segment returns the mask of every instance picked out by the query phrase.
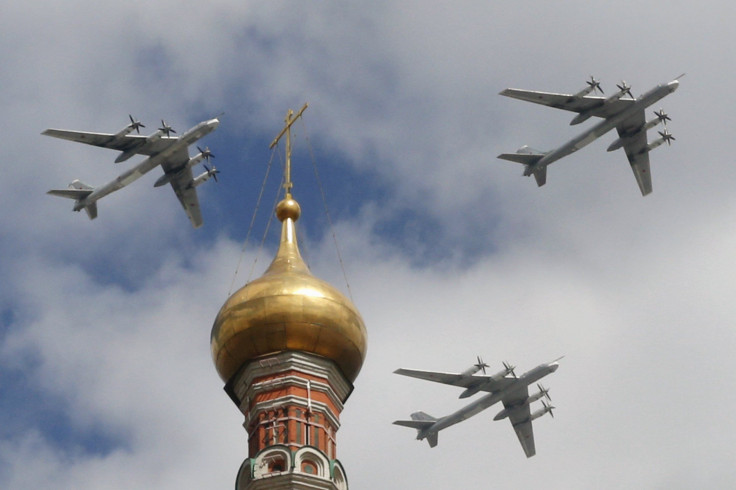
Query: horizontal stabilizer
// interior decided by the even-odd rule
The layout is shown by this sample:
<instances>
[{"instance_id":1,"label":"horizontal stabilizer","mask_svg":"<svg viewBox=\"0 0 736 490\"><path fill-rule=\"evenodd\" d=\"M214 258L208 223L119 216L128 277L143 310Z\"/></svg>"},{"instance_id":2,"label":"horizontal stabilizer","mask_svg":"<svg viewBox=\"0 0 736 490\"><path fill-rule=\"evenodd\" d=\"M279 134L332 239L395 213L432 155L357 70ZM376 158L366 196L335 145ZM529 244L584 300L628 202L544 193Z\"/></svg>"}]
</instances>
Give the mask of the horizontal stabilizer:
<instances>
[{"instance_id":1,"label":"horizontal stabilizer","mask_svg":"<svg viewBox=\"0 0 736 490\"><path fill-rule=\"evenodd\" d=\"M533 166L547 153L532 149L528 146L524 146L515 153L505 153L498 156L498 158L530 166Z\"/></svg>"},{"instance_id":2,"label":"horizontal stabilizer","mask_svg":"<svg viewBox=\"0 0 736 490\"><path fill-rule=\"evenodd\" d=\"M438 420L425 412L419 411L411 414L411 420L399 420L394 422L395 425L399 425L417 429L421 430L431 426Z\"/></svg>"},{"instance_id":3,"label":"horizontal stabilizer","mask_svg":"<svg viewBox=\"0 0 736 490\"><path fill-rule=\"evenodd\" d=\"M411 414L411 416L412 420L419 421L427 421L436 422L438 419L424 412L420 411Z\"/></svg>"},{"instance_id":4,"label":"horizontal stabilizer","mask_svg":"<svg viewBox=\"0 0 736 490\"><path fill-rule=\"evenodd\" d=\"M91 189L57 189L48 191L47 194L62 197L68 198L76 200L80 200L85 198L90 195L94 191Z\"/></svg>"},{"instance_id":5,"label":"horizontal stabilizer","mask_svg":"<svg viewBox=\"0 0 736 490\"><path fill-rule=\"evenodd\" d=\"M399 420L392 422L396 425L399 425L412 428L419 430L422 430L432 426L438 419L420 411L411 414L411 420Z\"/></svg>"},{"instance_id":6,"label":"horizontal stabilizer","mask_svg":"<svg viewBox=\"0 0 736 490\"><path fill-rule=\"evenodd\" d=\"M398 425L416 429L418 430L422 430L429 427L435 423L432 421L408 420L398 420L393 422L394 425Z\"/></svg>"},{"instance_id":7,"label":"horizontal stabilizer","mask_svg":"<svg viewBox=\"0 0 736 490\"><path fill-rule=\"evenodd\" d=\"M47 194L78 200L83 199L90 195L94 191L93 187L77 179L70 183L67 189L48 190Z\"/></svg>"}]
</instances>

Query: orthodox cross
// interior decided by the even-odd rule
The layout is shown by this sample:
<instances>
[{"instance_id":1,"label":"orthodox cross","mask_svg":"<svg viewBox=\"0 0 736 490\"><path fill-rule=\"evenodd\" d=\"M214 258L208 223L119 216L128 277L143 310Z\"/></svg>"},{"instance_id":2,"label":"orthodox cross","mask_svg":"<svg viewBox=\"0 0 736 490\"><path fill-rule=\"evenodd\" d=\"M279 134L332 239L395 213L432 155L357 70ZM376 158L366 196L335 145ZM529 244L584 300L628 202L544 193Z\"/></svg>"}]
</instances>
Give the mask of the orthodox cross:
<instances>
[{"instance_id":1,"label":"orthodox cross","mask_svg":"<svg viewBox=\"0 0 736 490\"><path fill-rule=\"evenodd\" d=\"M308 106L306 102L295 116L292 109L288 110L285 120L285 126L273 141L269 147L269 149L273 149L278 143L281 137L286 136L286 154L284 186L286 196L290 197L293 185L291 181L291 144L290 131L293 124L302 114Z\"/></svg>"}]
</instances>

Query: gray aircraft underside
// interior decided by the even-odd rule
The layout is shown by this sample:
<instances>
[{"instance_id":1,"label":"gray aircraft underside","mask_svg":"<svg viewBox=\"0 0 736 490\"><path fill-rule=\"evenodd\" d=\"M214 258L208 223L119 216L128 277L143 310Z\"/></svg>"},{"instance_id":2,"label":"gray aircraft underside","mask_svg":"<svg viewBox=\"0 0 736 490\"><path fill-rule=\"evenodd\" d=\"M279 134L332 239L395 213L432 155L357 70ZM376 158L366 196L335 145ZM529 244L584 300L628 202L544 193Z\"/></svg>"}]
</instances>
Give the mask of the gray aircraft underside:
<instances>
[{"instance_id":1,"label":"gray aircraft underside","mask_svg":"<svg viewBox=\"0 0 736 490\"><path fill-rule=\"evenodd\" d=\"M401 369L395 370L396 374L422 379L465 388L459 398L464 398L483 391L489 393L451 414L438 419L420 411L411 414L411 420L396 420L394 424L417 429L417 440L427 439L431 448L438 444L438 432L465 420L501 401L505 408L495 416L494 420L509 418L527 458L536 454L532 425L532 421L548 413L552 414L553 407L542 401L543 407L533 412L530 405L544 397L549 400L548 390L537 384L539 392L529 396L528 387L559 368L559 359L538 366L518 377L514 376L514 367L504 363L504 370L491 376L484 375L486 366L479 357L477 365L459 374ZM475 374L482 369L483 375Z\"/></svg>"},{"instance_id":2,"label":"gray aircraft underside","mask_svg":"<svg viewBox=\"0 0 736 490\"><path fill-rule=\"evenodd\" d=\"M190 157L188 147L216 129L220 123L218 118L211 119L198 124L179 137L171 135L174 131L162 121L162 128L148 137L131 132L145 126L131 117L131 123L116 134L50 129L45 130L42 134L62 139L120 151L115 163L124 161L137 154L146 155L146 159L126 171L113 180L99 187L92 187L78 180L74 180L67 189L49 190L48 194L75 200L74 211L85 210L91 219L97 218L97 200L128 185L156 167L160 165L165 173L153 184L157 187L169 182L193 226L198 229L203 223L196 191L196 187L213 177L218 173L215 167L209 168L205 167L205 172L195 178L192 172L193 166L212 156L208 148L200 151L195 157Z\"/></svg>"},{"instance_id":3,"label":"gray aircraft underside","mask_svg":"<svg viewBox=\"0 0 736 490\"><path fill-rule=\"evenodd\" d=\"M645 109L676 90L679 85L679 77L671 82L658 85L638 98L634 98L625 82L618 86L619 91L608 98L586 95L595 90L601 90L598 82L592 76L587 87L575 94L561 94L515 89L506 89L499 93L505 96L579 113L571 122L572 126L593 117L603 118L603 120L556 149L546 152L540 152L525 145L515 153L500 154L498 158L525 164L524 176L534 175L539 187L546 183L546 166L586 146L612 129L616 127L619 137L607 150L611 151L623 147L642 194L646 195L652 192L652 184L650 172L649 152L666 142L669 144L674 139L667 129L659 133L661 137L651 143L647 143L647 131L660 123L666 123L669 118L663 111L655 112L656 117L648 122L645 117ZM621 98L627 95L631 98Z\"/></svg>"}]
</instances>

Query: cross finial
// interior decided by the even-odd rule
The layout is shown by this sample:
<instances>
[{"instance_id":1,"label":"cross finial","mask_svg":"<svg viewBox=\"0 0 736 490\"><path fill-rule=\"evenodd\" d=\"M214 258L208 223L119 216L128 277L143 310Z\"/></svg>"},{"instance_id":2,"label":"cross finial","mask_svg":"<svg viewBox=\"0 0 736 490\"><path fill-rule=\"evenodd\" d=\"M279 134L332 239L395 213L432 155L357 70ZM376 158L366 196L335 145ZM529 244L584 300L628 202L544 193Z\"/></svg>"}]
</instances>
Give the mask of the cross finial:
<instances>
[{"instance_id":1,"label":"cross finial","mask_svg":"<svg viewBox=\"0 0 736 490\"><path fill-rule=\"evenodd\" d=\"M286 135L286 157L284 179L285 196L288 197L291 195L291 189L293 186L291 179L291 146L290 129L293 124L302 114L308 106L306 102L295 116L292 109L288 110L285 120L285 127L273 141L269 147L270 150L277 145L282 136Z\"/></svg>"}]
</instances>

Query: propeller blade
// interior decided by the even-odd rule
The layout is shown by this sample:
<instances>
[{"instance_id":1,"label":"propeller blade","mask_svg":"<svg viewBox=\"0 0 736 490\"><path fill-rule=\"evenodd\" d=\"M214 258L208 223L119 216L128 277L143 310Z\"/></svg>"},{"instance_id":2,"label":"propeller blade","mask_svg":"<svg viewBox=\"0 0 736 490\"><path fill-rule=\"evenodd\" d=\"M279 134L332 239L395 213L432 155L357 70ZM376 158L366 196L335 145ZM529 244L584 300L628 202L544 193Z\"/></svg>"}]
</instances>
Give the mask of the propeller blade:
<instances>
[{"instance_id":1,"label":"propeller blade","mask_svg":"<svg viewBox=\"0 0 736 490\"><path fill-rule=\"evenodd\" d=\"M549 389L545 388L539 383L537 385L539 392L543 394L543 395L547 400L551 401L551 397L549 395Z\"/></svg>"},{"instance_id":2,"label":"propeller blade","mask_svg":"<svg viewBox=\"0 0 736 490\"><path fill-rule=\"evenodd\" d=\"M217 174L221 172L215 168L217 167L212 166L212 168L207 167L207 165L203 165L203 166L208 174L209 175L214 179L216 183L218 183L218 181Z\"/></svg>"},{"instance_id":3,"label":"propeller blade","mask_svg":"<svg viewBox=\"0 0 736 490\"><path fill-rule=\"evenodd\" d=\"M627 93L633 100L633 96L630 90L632 88L624 81L622 81L620 85L618 83L617 86L622 94L622 95L626 95Z\"/></svg>"},{"instance_id":4,"label":"propeller blade","mask_svg":"<svg viewBox=\"0 0 736 490\"><path fill-rule=\"evenodd\" d=\"M591 80L586 82L591 88L594 92L598 90L601 94L605 94L600 85L600 82L597 80L591 75L590 79Z\"/></svg>"},{"instance_id":5,"label":"propeller blade","mask_svg":"<svg viewBox=\"0 0 736 490\"><path fill-rule=\"evenodd\" d=\"M667 129L666 128L663 132L661 131L658 132L664 141L668 143L668 145L671 145L671 141L675 141L676 140L672 134L667 131Z\"/></svg>"},{"instance_id":6,"label":"propeller blade","mask_svg":"<svg viewBox=\"0 0 736 490\"><path fill-rule=\"evenodd\" d=\"M660 123L663 123L666 127L667 121L671 121L671 118L665 113L663 109L658 110L660 111L654 111L655 116L659 119Z\"/></svg>"},{"instance_id":7,"label":"propeller blade","mask_svg":"<svg viewBox=\"0 0 736 490\"><path fill-rule=\"evenodd\" d=\"M144 128L146 126L141 123L141 122L134 119L132 115L129 114L129 118L131 122L131 123L128 127L136 130L137 133L140 134L140 128Z\"/></svg>"},{"instance_id":8,"label":"propeller blade","mask_svg":"<svg viewBox=\"0 0 736 490\"><path fill-rule=\"evenodd\" d=\"M503 362L503 365L506 370L506 374L510 374L515 378L517 377L514 371L515 370L515 366L511 365L506 362Z\"/></svg>"},{"instance_id":9,"label":"propeller blade","mask_svg":"<svg viewBox=\"0 0 736 490\"><path fill-rule=\"evenodd\" d=\"M215 158L215 155L213 155L208 147L205 147L205 149L200 148L202 147L197 146L197 148L204 158L209 162L210 158Z\"/></svg>"},{"instance_id":10,"label":"propeller blade","mask_svg":"<svg viewBox=\"0 0 736 490\"><path fill-rule=\"evenodd\" d=\"M547 402L542 401L542 403L546 412L549 412L551 417L554 418L553 410L556 408L550 404L545 403Z\"/></svg>"},{"instance_id":11,"label":"propeller blade","mask_svg":"<svg viewBox=\"0 0 736 490\"><path fill-rule=\"evenodd\" d=\"M170 137L171 132L172 133L176 134L176 131L170 126L162 119L161 121L162 125L162 127L158 129L166 134L167 137Z\"/></svg>"},{"instance_id":12,"label":"propeller blade","mask_svg":"<svg viewBox=\"0 0 736 490\"><path fill-rule=\"evenodd\" d=\"M477 362L475 365L478 369L483 371L484 376L486 373L486 368L490 366L484 362L483 361L480 356L477 356Z\"/></svg>"}]
</instances>

